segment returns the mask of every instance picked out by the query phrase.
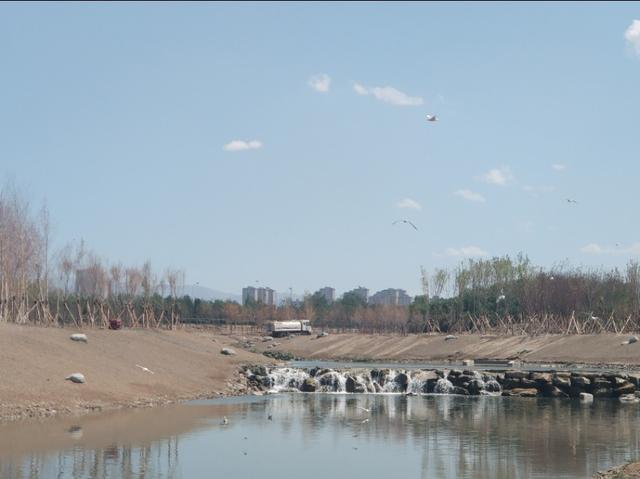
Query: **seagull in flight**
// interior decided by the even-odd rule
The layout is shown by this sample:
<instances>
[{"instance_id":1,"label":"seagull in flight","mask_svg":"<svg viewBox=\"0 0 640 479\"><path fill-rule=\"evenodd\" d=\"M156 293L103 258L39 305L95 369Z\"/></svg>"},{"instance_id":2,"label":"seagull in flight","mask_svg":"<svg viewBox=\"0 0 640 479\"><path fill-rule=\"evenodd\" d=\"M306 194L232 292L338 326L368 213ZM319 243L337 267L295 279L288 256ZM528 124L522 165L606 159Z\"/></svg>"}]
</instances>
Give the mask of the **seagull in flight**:
<instances>
[{"instance_id":1,"label":"seagull in flight","mask_svg":"<svg viewBox=\"0 0 640 479\"><path fill-rule=\"evenodd\" d=\"M427 121L430 122L437 122L439 120L437 116L435 115L427 115L426 118Z\"/></svg>"},{"instance_id":2,"label":"seagull in flight","mask_svg":"<svg viewBox=\"0 0 640 479\"><path fill-rule=\"evenodd\" d=\"M394 225L400 222L405 223L411 225L417 232L418 228L410 221L405 219L403 220L397 220L392 223Z\"/></svg>"},{"instance_id":3,"label":"seagull in flight","mask_svg":"<svg viewBox=\"0 0 640 479\"><path fill-rule=\"evenodd\" d=\"M137 367L141 369L146 372L151 373L149 374L154 374L154 372L147 368L143 366L136 364L136 368Z\"/></svg>"},{"instance_id":4,"label":"seagull in flight","mask_svg":"<svg viewBox=\"0 0 640 479\"><path fill-rule=\"evenodd\" d=\"M368 413L372 412L370 411L372 410L363 407L357 406L357 409L360 409Z\"/></svg>"},{"instance_id":5,"label":"seagull in flight","mask_svg":"<svg viewBox=\"0 0 640 479\"><path fill-rule=\"evenodd\" d=\"M571 204L571 203L575 204L579 203L576 200L568 198L569 199L566 199L567 202Z\"/></svg>"}]
</instances>

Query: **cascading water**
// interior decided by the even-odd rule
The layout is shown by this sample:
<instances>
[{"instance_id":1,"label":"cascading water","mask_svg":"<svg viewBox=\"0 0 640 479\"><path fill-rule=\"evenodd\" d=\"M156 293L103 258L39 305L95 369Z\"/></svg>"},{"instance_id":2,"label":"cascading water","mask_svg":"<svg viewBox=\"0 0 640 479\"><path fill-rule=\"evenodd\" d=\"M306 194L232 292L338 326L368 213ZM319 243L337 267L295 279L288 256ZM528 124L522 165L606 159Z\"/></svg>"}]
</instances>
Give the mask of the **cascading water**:
<instances>
[{"instance_id":1,"label":"cascading water","mask_svg":"<svg viewBox=\"0 0 640 479\"><path fill-rule=\"evenodd\" d=\"M306 379L307 379L311 376L304 370L295 368L274 368L270 370L268 375L271 380L271 392L281 392L289 390L299 390Z\"/></svg>"},{"instance_id":2,"label":"cascading water","mask_svg":"<svg viewBox=\"0 0 640 479\"><path fill-rule=\"evenodd\" d=\"M441 378L437 380L437 381L434 388L434 393L441 394L448 394L452 392L454 388L453 384L447 379L443 378Z\"/></svg>"},{"instance_id":3,"label":"cascading water","mask_svg":"<svg viewBox=\"0 0 640 479\"><path fill-rule=\"evenodd\" d=\"M353 393L376 393L420 395L429 393L444 394L501 395L502 388L494 376L471 371L455 371L447 372L428 370L402 370L384 369L380 370L356 369L337 370L316 368L310 369L283 367L266 368L260 367L247 372L248 379L260 389L271 393L288 392Z\"/></svg>"}]
</instances>

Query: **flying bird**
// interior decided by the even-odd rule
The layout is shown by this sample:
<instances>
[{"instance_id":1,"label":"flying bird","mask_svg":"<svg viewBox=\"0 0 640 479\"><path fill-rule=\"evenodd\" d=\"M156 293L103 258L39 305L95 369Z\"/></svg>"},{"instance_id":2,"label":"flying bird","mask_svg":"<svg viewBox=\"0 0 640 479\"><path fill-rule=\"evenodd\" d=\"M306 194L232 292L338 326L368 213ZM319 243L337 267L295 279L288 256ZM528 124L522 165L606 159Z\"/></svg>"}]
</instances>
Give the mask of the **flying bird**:
<instances>
[{"instance_id":1,"label":"flying bird","mask_svg":"<svg viewBox=\"0 0 640 479\"><path fill-rule=\"evenodd\" d=\"M146 372L151 373L149 374L154 374L154 372L143 366L136 364L136 368L137 367L141 369Z\"/></svg>"},{"instance_id":2,"label":"flying bird","mask_svg":"<svg viewBox=\"0 0 640 479\"><path fill-rule=\"evenodd\" d=\"M435 115L427 115L426 118L427 121L432 122L437 122L439 120L437 116Z\"/></svg>"},{"instance_id":3,"label":"flying bird","mask_svg":"<svg viewBox=\"0 0 640 479\"><path fill-rule=\"evenodd\" d=\"M405 223L411 225L417 232L418 228L410 221L405 219L406 220L397 220L392 223L394 225L400 222Z\"/></svg>"},{"instance_id":4,"label":"flying bird","mask_svg":"<svg viewBox=\"0 0 640 479\"><path fill-rule=\"evenodd\" d=\"M361 423L361 424L365 424L365 423L369 422L369 420L371 419L368 418L364 419Z\"/></svg>"},{"instance_id":5,"label":"flying bird","mask_svg":"<svg viewBox=\"0 0 640 479\"><path fill-rule=\"evenodd\" d=\"M227 425L228 424L228 420L226 416L223 416L223 419L221 424L223 425Z\"/></svg>"},{"instance_id":6,"label":"flying bird","mask_svg":"<svg viewBox=\"0 0 640 479\"><path fill-rule=\"evenodd\" d=\"M576 200L572 199L568 199L570 198L566 199L567 202L571 204L571 203L575 204L579 203Z\"/></svg>"},{"instance_id":7,"label":"flying bird","mask_svg":"<svg viewBox=\"0 0 640 479\"><path fill-rule=\"evenodd\" d=\"M496 301L496 303L498 303L502 301L506 300L506 296L504 294L503 290L501 290L501 294L498 297Z\"/></svg>"},{"instance_id":8,"label":"flying bird","mask_svg":"<svg viewBox=\"0 0 640 479\"><path fill-rule=\"evenodd\" d=\"M368 413L370 413L371 410L363 407L357 406L357 409L360 409Z\"/></svg>"}]
</instances>

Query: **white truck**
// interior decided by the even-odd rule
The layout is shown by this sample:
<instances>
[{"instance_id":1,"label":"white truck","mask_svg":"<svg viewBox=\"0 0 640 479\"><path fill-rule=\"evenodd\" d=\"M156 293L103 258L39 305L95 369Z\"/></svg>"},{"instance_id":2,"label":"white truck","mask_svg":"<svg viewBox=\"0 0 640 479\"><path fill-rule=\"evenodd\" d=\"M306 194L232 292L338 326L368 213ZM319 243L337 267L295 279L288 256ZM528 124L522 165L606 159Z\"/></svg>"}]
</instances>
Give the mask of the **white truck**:
<instances>
[{"instance_id":1,"label":"white truck","mask_svg":"<svg viewBox=\"0 0 640 479\"><path fill-rule=\"evenodd\" d=\"M274 321L269 324L269 331L272 337L276 337L287 336L293 334L299 334L310 335L312 332L312 328L309 320L296 320L294 321Z\"/></svg>"}]
</instances>

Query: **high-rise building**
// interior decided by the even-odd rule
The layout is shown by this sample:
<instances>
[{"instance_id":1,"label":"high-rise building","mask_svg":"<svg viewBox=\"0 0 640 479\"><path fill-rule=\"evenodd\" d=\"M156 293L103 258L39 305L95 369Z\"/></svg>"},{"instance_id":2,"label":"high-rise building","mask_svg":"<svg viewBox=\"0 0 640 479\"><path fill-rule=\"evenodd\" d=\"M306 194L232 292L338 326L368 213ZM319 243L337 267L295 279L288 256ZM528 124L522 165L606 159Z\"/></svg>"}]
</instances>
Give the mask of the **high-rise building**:
<instances>
[{"instance_id":1,"label":"high-rise building","mask_svg":"<svg viewBox=\"0 0 640 479\"><path fill-rule=\"evenodd\" d=\"M267 305L275 305L277 301L277 296L275 290L268 287L264 288L256 288L250 286L242 289L242 296L243 306L251 302L256 303L261 303Z\"/></svg>"},{"instance_id":2,"label":"high-rise building","mask_svg":"<svg viewBox=\"0 0 640 479\"><path fill-rule=\"evenodd\" d=\"M406 306L411 305L412 298L407 294L405 290L389 288L378 292L371 296L369 300L369 304L383 305Z\"/></svg>"},{"instance_id":3,"label":"high-rise building","mask_svg":"<svg viewBox=\"0 0 640 479\"><path fill-rule=\"evenodd\" d=\"M325 298L328 303L331 303L335 301L335 289L331 287L324 287L317 291L316 294L320 294Z\"/></svg>"},{"instance_id":4,"label":"high-rise building","mask_svg":"<svg viewBox=\"0 0 640 479\"><path fill-rule=\"evenodd\" d=\"M358 288L351 290L344 294L353 294L361 298L366 304L368 301L369 290L366 288L362 287L358 287Z\"/></svg>"}]
</instances>

